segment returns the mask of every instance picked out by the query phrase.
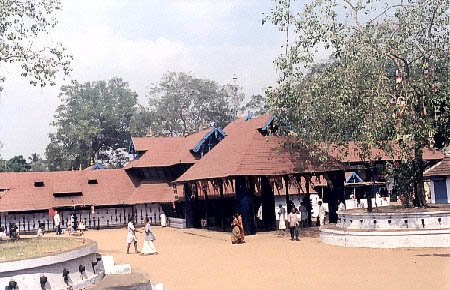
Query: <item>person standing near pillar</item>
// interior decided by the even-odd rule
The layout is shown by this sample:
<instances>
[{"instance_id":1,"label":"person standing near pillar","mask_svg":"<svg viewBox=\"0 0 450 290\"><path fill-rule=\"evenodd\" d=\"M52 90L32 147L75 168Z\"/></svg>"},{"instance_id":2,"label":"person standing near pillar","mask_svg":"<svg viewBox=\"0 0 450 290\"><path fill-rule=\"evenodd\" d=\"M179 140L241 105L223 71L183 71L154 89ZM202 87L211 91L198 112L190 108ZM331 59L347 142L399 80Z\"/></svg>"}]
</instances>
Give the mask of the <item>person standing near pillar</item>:
<instances>
[{"instance_id":1,"label":"person standing near pillar","mask_svg":"<svg viewBox=\"0 0 450 290\"><path fill-rule=\"evenodd\" d=\"M325 208L322 203L322 201L320 201L318 202L319 206L319 218L320 226L326 225L325 224L325 218L326 212Z\"/></svg>"},{"instance_id":2,"label":"person standing near pillar","mask_svg":"<svg viewBox=\"0 0 450 290\"><path fill-rule=\"evenodd\" d=\"M279 233L280 235L284 236L286 228L286 219L285 214L286 216L286 211L280 203L279 205L279 209L278 213L279 219L279 227L278 225Z\"/></svg>"},{"instance_id":3,"label":"person standing near pillar","mask_svg":"<svg viewBox=\"0 0 450 290\"><path fill-rule=\"evenodd\" d=\"M58 211L55 211L55 214L53 218L56 234L56 235L60 235L61 233L61 219Z\"/></svg>"},{"instance_id":4,"label":"person standing near pillar","mask_svg":"<svg viewBox=\"0 0 450 290\"><path fill-rule=\"evenodd\" d=\"M161 227L166 227L167 223L167 219L165 214L164 211L161 211L160 218Z\"/></svg>"}]
</instances>

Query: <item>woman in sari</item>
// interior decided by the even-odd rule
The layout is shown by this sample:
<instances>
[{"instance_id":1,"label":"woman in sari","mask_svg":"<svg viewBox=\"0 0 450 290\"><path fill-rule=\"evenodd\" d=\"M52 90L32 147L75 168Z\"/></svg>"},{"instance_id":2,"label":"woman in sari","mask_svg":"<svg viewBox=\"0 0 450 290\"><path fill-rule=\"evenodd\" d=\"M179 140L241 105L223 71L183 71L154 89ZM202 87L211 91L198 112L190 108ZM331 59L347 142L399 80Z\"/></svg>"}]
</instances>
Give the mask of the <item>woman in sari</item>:
<instances>
[{"instance_id":1,"label":"woman in sari","mask_svg":"<svg viewBox=\"0 0 450 290\"><path fill-rule=\"evenodd\" d=\"M156 238L155 237L151 231L150 222L149 223L149 218L146 217L144 221L145 223L144 231L145 235L145 237L141 253L141 255L144 255L157 254L157 251L155 247L153 242Z\"/></svg>"},{"instance_id":2,"label":"woman in sari","mask_svg":"<svg viewBox=\"0 0 450 290\"><path fill-rule=\"evenodd\" d=\"M241 243L241 233L239 225L237 213L236 215L233 215L233 219L231 224L232 232L231 238L232 244L237 244Z\"/></svg>"},{"instance_id":3,"label":"woman in sari","mask_svg":"<svg viewBox=\"0 0 450 290\"><path fill-rule=\"evenodd\" d=\"M239 212L237 216L238 218L238 224L240 229L241 237L241 242L244 243L245 243L245 233L243 225L242 216Z\"/></svg>"}]
</instances>

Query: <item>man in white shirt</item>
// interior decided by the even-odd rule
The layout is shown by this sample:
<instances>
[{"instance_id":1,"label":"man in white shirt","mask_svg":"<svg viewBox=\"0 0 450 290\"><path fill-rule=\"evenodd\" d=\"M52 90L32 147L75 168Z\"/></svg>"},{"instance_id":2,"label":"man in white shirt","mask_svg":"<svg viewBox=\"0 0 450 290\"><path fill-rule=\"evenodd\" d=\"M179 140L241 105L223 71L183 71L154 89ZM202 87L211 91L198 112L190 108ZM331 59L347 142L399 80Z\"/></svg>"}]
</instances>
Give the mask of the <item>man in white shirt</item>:
<instances>
[{"instance_id":1,"label":"man in white shirt","mask_svg":"<svg viewBox=\"0 0 450 290\"><path fill-rule=\"evenodd\" d=\"M55 211L55 214L53 218L54 222L55 229L56 231L56 235L60 235L61 233L61 219L58 211Z\"/></svg>"},{"instance_id":2,"label":"man in white shirt","mask_svg":"<svg viewBox=\"0 0 450 290\"><path fill-rule=\"evenodd\" d=\"M132 218L131 218L127 226L128 233L127 236L127 254L129 254L129 251L131 243L134 243L135 253L138 253L137 246L137 241L136 232L140 232L137 230L136 229L134 223Z\"/></svg>"}]
</instances>

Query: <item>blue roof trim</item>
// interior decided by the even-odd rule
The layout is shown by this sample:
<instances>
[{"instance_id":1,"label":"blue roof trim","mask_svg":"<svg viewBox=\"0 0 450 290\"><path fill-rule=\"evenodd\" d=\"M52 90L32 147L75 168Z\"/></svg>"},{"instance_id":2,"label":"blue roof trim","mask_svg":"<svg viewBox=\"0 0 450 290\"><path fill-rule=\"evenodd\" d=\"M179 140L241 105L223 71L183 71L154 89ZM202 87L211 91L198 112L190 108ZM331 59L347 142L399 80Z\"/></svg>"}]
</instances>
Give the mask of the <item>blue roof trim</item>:
<instances>
[{"instance_id":1,"label":"blue roof trim","mask_svg":"<svg viewBox=\"0 0 450 290\"><path fill-rule=\"evenodd\" d=\"M91 168L92 170L105 169L105 168L101 163L98 163L94 164Z\"/></svg>"},{"instance_id":2,"label":"blue roof trim","mask_svg":"<svg viewBox=\"0 0 450 290\"><path fill-rule=\"evenodd\" d=\"M209 131L209 132L205 134L202 138L191 150L192 152L197 153L202 149L202 147L209 138L214 134L215 138L219 141L223 139L225 136L225 132L220 128L214 128Z\"/></svg>"},{"instance_id":3,"label":"blue roof trim","mask_svg":"<svg viewBox=\"0 0 450 290\"><path fill-rule=\"evenodd\" d=\"M261 129L261 130L266 131L272 122L274 121L275 117L273 114L266 122L262 128Z\"/></svg>"},{"instance_id":4,"label":"blue roof trim","mask_svg":"<svg viewBox=\"0 0 450 290\"><path fill-rule=\"evenodd\" d=\"M351 172L351 175L346 179L346 183L359 183L364 181L354 172Z\"/></svg>"}]
</instances>

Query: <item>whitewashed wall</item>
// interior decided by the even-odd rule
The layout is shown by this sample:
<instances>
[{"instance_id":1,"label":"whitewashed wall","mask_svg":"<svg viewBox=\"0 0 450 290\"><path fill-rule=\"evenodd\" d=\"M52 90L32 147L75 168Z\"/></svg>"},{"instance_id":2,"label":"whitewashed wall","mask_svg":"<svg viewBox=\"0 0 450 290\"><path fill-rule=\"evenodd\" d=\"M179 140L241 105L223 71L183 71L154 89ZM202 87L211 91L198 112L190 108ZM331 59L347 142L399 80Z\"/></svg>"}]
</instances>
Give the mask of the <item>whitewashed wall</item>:
<instances>
[{"instance_id":1,"label":"whitewashed wall","mask_svg":"<svg viewBox=\"0 0 450 290\"><path fill-rule=\"evenodd\" d=\"M150 204L143 204L127 207L96 208L93 215L90 210L76 210L78 222L83 221L87 228L98 228L100 223L100 228L107 227L125 226L128 222L129 218L133 215L137 224L143 224L145 216L148 216L152 224L156 225L160 224L160 220L161 206L156 203ZM7 228L9 231L9 223L15 223L19 228L19 233L31 233L36 232L39 225L39 223L45 223L45 231L53 231L54 229L53 219L49 216L48 212L40 212L38 213L0 213L0 225ZM73 211L71 210L61 210L60 214L63 221L63 229L67 228L67 222Z\"/></svg>"}]
</instances>

